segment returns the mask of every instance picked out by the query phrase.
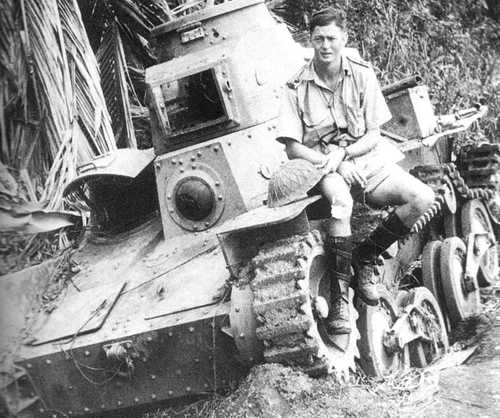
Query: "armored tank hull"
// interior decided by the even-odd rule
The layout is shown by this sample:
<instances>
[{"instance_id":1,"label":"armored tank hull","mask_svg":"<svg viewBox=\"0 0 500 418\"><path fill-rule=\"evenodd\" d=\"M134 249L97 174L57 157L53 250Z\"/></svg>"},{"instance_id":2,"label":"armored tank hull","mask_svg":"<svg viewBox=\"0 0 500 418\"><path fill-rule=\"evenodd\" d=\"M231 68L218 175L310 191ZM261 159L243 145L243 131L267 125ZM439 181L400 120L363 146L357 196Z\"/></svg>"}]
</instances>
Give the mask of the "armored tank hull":
<instances>
[{"instance_id":1,"label":"armored tank hull","mask_svg":"<svg viewBox=\"0 0 500 418\"><path fill-rule=\"evenodd\" d=\"M57 309L38 314L18 354L17 369L1 393L8 409L20 416L72 416L102 413L230 388L254 364L264 361L289 364L315 376L333 372L346 379L358 360L367 374L382 375L407 365L424 366L448 350L447 333L452 323L477 313L479 284L489 285L499 272L493 229L497 223L488 208L499 163L498 146L473 147L451 166L452 135L465 129L486 111L481 106L447 117L435 117L424 86L415 77L384 90L394 118L381 132L407 156L401 164L435 189L437 201L416 224L411 234L383 254L376 272L384 295L377 307L367 307L350 295L352 334L334 336L327 334L323 321L330 305L328 260L324 249L319 196L306 197L272 209L267 204L269 178L287 158L275 137L281 89L310 53L293 41L285 26L277 22L259 0L235 0L226 2L207 2L198 8L172 11L172 20L154 31L160 63L146 71L153 135L154 151L121 150L81 167L79 176L67 189L67 198L85 204L92 214L87 243L73 256L80 268L58 300ZM366 221L379 215L361 207L356 225L359 234L371 226Z\"/></svg>"}]
</instances>

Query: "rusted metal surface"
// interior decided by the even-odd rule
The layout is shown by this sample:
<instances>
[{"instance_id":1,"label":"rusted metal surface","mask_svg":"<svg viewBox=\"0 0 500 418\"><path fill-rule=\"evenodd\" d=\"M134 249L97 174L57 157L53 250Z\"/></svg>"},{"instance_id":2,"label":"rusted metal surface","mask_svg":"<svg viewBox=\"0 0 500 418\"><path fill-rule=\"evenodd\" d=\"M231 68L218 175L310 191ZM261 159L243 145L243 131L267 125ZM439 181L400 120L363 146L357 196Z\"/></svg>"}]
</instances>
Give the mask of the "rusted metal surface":
<instances>
[{"instance_id":1,"label":"rusted metal surface","mask_svg":"<svg viewBox=\"0 0 500 418\"><path fill-rule=\"evenodd\" d=\"M56 410L68 415L99 413L109 410L115 410L198 393L209 393L232 384L245 370L234 360L235 348L233 340L219 330L227 321L227 308L215 307L200 313L196 320L187 322L179 320L179 324L127 336L122 342L127 348L126 361L109 358L104 348L107 344L120 342L120 340L95 341L88 345L73 347L71 342L60 347L60 351L29 359L22 362L37 389L39 396L44 399L47 415Z\"/></svg>"},{"instance_id":2,"label":"rusted metal surface","mask_svg":"<svg viewBox=\"0 0 500 418\"><path fill-rule=\"evenodd\" d=\"M118 284L104 285L96 289L91 289L81 292L74 292L71 297L67 297L59 304L57 308L37 330L32 333L32 338L29 344L34 345L38 345L66 338L73 338L81 334L94 332L101 328L103 324L125 287L127 282ZM72 318L69 322L68 318Z\"/></svg>"}]
</instances>

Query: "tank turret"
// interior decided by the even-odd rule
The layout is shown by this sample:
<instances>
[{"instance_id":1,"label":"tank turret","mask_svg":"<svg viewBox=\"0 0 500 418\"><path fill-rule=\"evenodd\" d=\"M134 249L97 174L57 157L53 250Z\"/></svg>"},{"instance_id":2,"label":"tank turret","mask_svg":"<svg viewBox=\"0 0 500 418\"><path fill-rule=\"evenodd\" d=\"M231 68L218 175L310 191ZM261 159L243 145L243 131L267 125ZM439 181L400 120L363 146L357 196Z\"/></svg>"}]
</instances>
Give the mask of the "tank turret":
<instances>
[{"instance_id":1,"label":"tank turret","mask_svg":"<svg viewBox=\"0 0 500 418\"><path fill-rule=\"evenodd\" d=\"M308 51L294 42L285 25L277 22L270 14L262 1L250 0L236 0L205 8L158 27L153 31L160 63L146 70L146 80L153 126L153 139L156 156L155 169L164 231L166 237L207 229L264 204L267 192L267 178L286 157L274 139L282 86L304 62Z\"/></svg>"}]
</instances>

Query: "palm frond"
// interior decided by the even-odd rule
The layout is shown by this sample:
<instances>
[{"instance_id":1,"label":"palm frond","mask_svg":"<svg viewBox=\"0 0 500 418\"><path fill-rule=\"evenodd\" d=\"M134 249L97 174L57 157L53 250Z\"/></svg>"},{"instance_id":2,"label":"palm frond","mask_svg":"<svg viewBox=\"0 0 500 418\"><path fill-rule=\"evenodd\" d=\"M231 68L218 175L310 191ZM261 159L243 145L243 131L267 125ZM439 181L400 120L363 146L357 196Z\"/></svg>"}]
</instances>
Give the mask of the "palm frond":
<instances>
[{"instance_id":1,"label":"palm frond","mask_svg":"<svg viewBox=\"0 0 500 418\"><path fill-rule=\"evenodd\" d=\"M127 84L128 77L127 70L127 66L123 49L122 41L116 23L113 23L111 27L105 35L97 53L97 58L101 72L101 81L103 92L111 117L113 130L115 134L116 143L119 148L127 147L132 148L137 148L134 128L131 116L129 95Z\"/></svg>"}]
</instances>

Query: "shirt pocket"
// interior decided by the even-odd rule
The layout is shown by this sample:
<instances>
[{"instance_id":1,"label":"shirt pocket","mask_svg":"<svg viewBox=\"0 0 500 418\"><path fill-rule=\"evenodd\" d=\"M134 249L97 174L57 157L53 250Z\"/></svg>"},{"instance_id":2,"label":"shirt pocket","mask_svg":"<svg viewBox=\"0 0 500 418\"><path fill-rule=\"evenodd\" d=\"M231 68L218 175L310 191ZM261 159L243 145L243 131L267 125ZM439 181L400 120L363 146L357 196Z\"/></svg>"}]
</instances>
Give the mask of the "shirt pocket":
<instances>
[{"instance_id":1,"label":"shirt pocket","mask_svg":"<svg viewBox=\"0 0 500 418\"><path fill-rule=\"evenodd\" d=\"M363 136L366 132L366 127L363 109L356 105L346 105L345 109L346 109L347 128L350 135L356 138Z\"/></svg>"}]
</instances>

